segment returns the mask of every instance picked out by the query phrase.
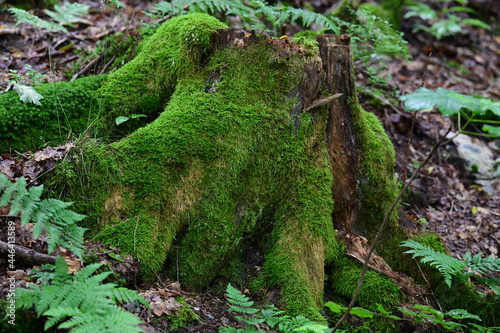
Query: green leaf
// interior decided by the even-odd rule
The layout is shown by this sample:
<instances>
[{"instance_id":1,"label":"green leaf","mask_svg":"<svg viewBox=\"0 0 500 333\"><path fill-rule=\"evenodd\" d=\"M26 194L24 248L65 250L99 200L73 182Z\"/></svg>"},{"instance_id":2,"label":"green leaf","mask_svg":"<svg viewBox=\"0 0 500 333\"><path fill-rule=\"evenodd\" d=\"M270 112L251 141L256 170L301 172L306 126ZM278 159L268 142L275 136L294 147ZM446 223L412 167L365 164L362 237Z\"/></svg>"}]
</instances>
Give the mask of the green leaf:
<instances>
[{"instance_id":1,"label":"green leaf","mask_svg":"<svg viewBox=\"0 0 500 333\"><path fill-rule=\"evenodd\" d=\"M86 16L90 7L91 6L83 4L75 3L67 3L61 6L57 5L54 6L55 12L45 9L44 12L51 17L56 21L62 25L66 25L73 26L72 21L77 19L82 16Z\"/></svg>"},{"instance_id":2,"label":"green leaf","mask_svg":"<svg viewBox=\"0 0 500 333\"><path fill-rule=\"evenodd\" d=\"M108 256L112 258L121 262L125 262L125 259L123 258L119 255L115 254L111 252L106 254L108 255Z\"/></svg>"},{"instance_id":3,"label":"green leaf","mask_svg":"<svg viewBox=\"0 0 500 333\"><path fill-rule=\"evenodd\" d=\"M325 304L325 306L329 308L332 312L336 313L340 313L347 309L347 307L342 306L336 303L330 301Z\"/></svg>"},{"instance_id":4,"label":"green leaf","mask_svg":"<svg viewBox=\"0 0 500 333\"><path fill-rule=\"evenodd\" d=\"M438 16L435 10L434 10L429 6L425 4L417 2L416 2L411 5L406 7L408 11L404 16L405 19L417 16L423 20L428 21L433 20L438 18Z\"/></svg>"},{"instance_id":5,"label":"green leaf","mask_svg":"<svg viewBox=\"0 0 500 333\"><path fill-rule=\"evenodd\" d=\"M140 118L143 117L147 117L146 115L142 114L131 114L130 117L132 119Z\"/></svg>"},{"instance_id":6,"label":"green leaf","mask_svg":"<svg viewBox=\"0 0 500 333\"><path fill-rule=\"evenodd\" d=\"M446 117L458 114L462 109L466 109L470 111L474 114L484 115L488 111L500 117L500 103L484 98L479 98L460 94L455 91L439 88L435 92L425 88L420 88L415 92L400 97L399 99L404 102L405 111L414 111L430 109L434 107L437 107L441 114Z\"/></svg>"},{"instance_id":7,"label":"green leaf","mask_svg":"<svg viewBox=\"0 0 500 333\"><path fill-rule=\"evenodd\" d=\"M24 10L16 8L9 8L8 10L15 16L17 20L16 25L18 25L24 22L28 23L38 28L48 29L50 32L61 32L68 33L68 30L61 25L51 22L46 21L42 19L37 16L31 14Z\"/></svg>"},{"instance_id":8,"label":"green leaf","mask_svg":"<svg viewBox=\"0 0 500 333\"><path fill-rule=\"evenodd\" d=\"M391 312L387 311L380 303L376 303L377 310L382 314L387 315L391 314Z\"/></svg>"},{"instance_id":9,"label":"green leaf","mask_svg":"<svg viewBox=\"0 0 500 333\"><path fill-rule=\"evenodd\" d=\"M121 116L117 116L119 117L116 117L115 121L116 125L119 125L129 120L129 117Z\"/></svg>"},{"instance_id":10,"label":"green leaf","mask_svg":"<svg viewBox=\"0 0 500 333\"><path fill-rule=\"evenodd\" d=\"M449 15L449 19L440 21L434 24L430 27L426 29L429 33L436 37L439 40L446 36L452 36L458 33L465 33L460 24L461 19L454 15Z\"/></svg>"},{"instance_id":11,"label":"green leaf","mask_svg":"<svg viewBox=\"0 0 500 333\"><path fill-rule=\"evenodd\" d=\"M487 29L485 30L490 30L491 28L491 26L480 20L471 18L470 18L462 20L462 23L465 24L477 27Z\"/></svg>"},{"instance_id":12,"label":"green leaf","mask_svg":"<svg viewBox=\"0 0 500 333\"><path fill-rule=\"evenodd\" d=\"M480 317L476 315L470 313L466 310L462 309L454 309L449 311L445 314L455 319L459 319L460 320L467 319L471 319L479 321L482 321Z\"/></svg>"},{"instance_id":13,"label":"green leaf","mask_svg":"<svg viewBox=\"0 0 500 333\"><path fill-rule=\"evenodd\" d=\"M356 307L351 310L351 314L355 315L362 318L372 318L374 315L374 313L368 310L362 308Z\"/></svg>"}]
</instances>

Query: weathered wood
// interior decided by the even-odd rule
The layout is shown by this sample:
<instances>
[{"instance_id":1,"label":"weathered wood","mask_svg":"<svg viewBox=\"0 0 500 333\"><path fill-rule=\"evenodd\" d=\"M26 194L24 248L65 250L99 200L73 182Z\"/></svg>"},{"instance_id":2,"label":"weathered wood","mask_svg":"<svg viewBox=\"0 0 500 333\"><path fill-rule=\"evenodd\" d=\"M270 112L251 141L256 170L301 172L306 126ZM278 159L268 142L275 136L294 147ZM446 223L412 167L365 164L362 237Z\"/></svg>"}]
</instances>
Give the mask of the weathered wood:
<instances>
[{"instance_id":1,"label":"weathered wood","mask_svg":"<svg viewBox=\"0 0 500 333\"><path fill-rule=\"evenodd\" d=\"M325 135L334 180L333 185L333 194L335 202L334 215L334 222L337 229L349 232L355 226L360 207L360 200L358 188L358 184L361 173L360 166L359 145L352 120L352 103L357 99L356 95L350 44L350 37L346 35L322 35L317 37L319 44L319 50L323 65L323 70L325 74L325 89L331 95L342 93L340 97L332 102L329 107L329 116Z\"/></svg>"}]
</instances>

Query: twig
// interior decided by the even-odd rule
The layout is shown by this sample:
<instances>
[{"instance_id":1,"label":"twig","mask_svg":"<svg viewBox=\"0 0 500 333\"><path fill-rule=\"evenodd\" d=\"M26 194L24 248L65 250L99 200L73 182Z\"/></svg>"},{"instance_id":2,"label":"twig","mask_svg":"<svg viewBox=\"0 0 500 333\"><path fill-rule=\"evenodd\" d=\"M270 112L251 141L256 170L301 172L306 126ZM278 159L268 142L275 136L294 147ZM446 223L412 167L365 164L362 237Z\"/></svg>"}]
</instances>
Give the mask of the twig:
<instances>
[{"instance_id":1,"label":"twig","mask_svg":"<svg viewBox=\"0 0 500 333\"><path fill-rule=\"evenodd\" d=\"M336 324L331 332L335 332L345 320L354 306L363 284L365 274L368 268L368 264L376 246L379 241L392 213L408 188L420 172L423 167L427 164L433 155L445 140L447 135L452 130L449 128L444 136L442 136L429 153L426 158L420 165L409 180L403 187L385 215L382 223L371 246L367 256L364 262L363 267L358 282L357 287L348 307L343 315Z\"/></svg>"},{"instance_id":2,"label":"twig","mask_svg":"<svg viewBox=\"0 0 500 333\"><path fill-rule=\"evenodd\" d=\"M329 103L339 98L343 95L342 93L338 93L321 99L319 99L313 102L309 107L305 108L305 110L306 112L312 109Z\"/></svg>"}]
</instances>

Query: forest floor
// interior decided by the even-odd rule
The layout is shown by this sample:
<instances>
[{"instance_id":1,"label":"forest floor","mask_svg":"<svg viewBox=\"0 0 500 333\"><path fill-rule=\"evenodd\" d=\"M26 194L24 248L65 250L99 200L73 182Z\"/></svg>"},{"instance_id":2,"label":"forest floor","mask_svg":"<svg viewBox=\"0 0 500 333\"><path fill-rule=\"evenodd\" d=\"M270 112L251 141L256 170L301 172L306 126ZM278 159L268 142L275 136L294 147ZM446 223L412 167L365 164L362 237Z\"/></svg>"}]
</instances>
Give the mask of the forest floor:
<instances>
[{"instance_id":1,"label":"forest floor","mask_svg":"<svg viewBox=\"0 0 500 333\"><path fill-rule=\"evenodd\" d=\"M421 171L402 207L402 218L410 220L421 230L432 230L441 236L454 257L461 258L468 252L499 256L500 248L500 179L487 184L479 182L470 165L459 156L456 144L451 140L439 148L426 167ZM391 75L387 91L394 90L401 95L413 92L423 86L432 90L443 88L500 101L500 8L493 7L489 9L488 15L497 17L497 24L492 30L472 29L438 41L424 32L412 33L412 26L416 21L405 20L402 25L411 55L410 60L380 60L388 62L387 74ZM85 66L93 60L83 57L96 47L96 43L106 37L130 30L134 35L141 21L150 22L150 18L141 13L151 2L129 1L119 16L110 9L103 8L100 2L86 0L79 2L91 5L92 11L85 19L75 23L68 34L47 34L24 24L18 27L8 12L0 12L0 80L0 91L5 90L12 76L8 70L16 69L18 74L27 74L27 64L51 81L70 80L76 69L82 75L109 71L109 63L102 59L93 66ZM397 151L396 171L401 179L408 179L439 139L453 123L450 119L443 118L438 111L422 112L412 114L404 112L403 107L395 98L374 98L372 94L362 93L359 98L367 111L375 113L383 124ZM183 296L202 320L178 332L216 332L220 325L236 325L233 316L226 311L227 307L223 295L186 293L177 283L157 281L154 285L139 286L149 300ZM475 145L484 144L493 161L500 156L500 140L481 137L470 138ZM147 332L169 332L168 322L153 319L146 327ZM357 73L358 85L364 86L367 78L361 73ZM135 262L127 260L120 269L130 270ZM176 303L162 304L176 312ZM93 244L91 250L102 251L102 246ZM43 16L43 10L37 9L35 13ZM478 0L473 3L486 3Z\"/></svg>"}]
</instances>

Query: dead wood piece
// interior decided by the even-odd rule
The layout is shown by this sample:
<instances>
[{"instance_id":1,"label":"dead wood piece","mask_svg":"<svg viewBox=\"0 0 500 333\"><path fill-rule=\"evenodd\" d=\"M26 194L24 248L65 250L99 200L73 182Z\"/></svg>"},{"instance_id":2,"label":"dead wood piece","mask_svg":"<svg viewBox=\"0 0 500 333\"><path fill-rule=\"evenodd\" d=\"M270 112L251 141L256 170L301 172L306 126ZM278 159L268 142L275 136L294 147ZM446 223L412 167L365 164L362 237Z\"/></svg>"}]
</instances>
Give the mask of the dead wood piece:
<instances>
[{"instance_id":1,"label":"dead wood piece","mask_svg":"<svg viewBox=\"0 0 500 333\"><path fill-rule=\"evenodd\" d=\"M331 165L332 175L335 180L333 185L335 228L349 233L358 222L361 203L358 185L362 174L360 154L361 149L357 137L353 119L354 109L357 100L350 44L350 37L346 35L321 35L316 38L319 43L319 52L322 60L326 91L332 95L341 94L338 98L333 99L329 105L329 112L326 131L326 143Z\"/></svg>"},{"instance_id":2,"label":"dead wood piece","mask_svg":"<svg viewBox=\"0 0 500 333\"><path fill-rule=\"evenodd\" d=\"M8 35L17 34L21 34L21 29L19 28L2 28L4 29L0 29L0 35Z\"/></svg>"},{"instance_id":3,"label":"dead wood piece","mask_svg":"<svg viewBox=\"0 0 500 333\"><path fill-rule=\"evenodd\" d=\"M415 297L421 294L411 278L402 276L396 272L392 270L390 266L386 263L384 259L373 252L368 263L368 267L390 278L402 289L403 289L408 296ZM368 240L361 236L354 236L346 235L346 244L348 247L346 254L357 260L363 264L366 260L369 250Z\"/></svg>"},{"instance_id":4,"label":"dead wood piece","mask_svg":"<svg viewBox=\"0 0 500 333\"><path fill-rule=\"evenodd\" d=\"M97 66L97 62L98 64L104 58L105 54L105 52L102 52L99 56L95 58L86 65L77 73L71 78L70 82L75 80L79 77L85 74L91 70L93 68Z\"/></svg>"},{"instance_id":5,"label":"dead wood piece","mask_svg":"<svg viewBox=\"0 0 500 333\"><path fill-rule=\"evenodd\" d=\"M25 248L18 245L6 243L7 242L0 241L0 252L6 254L14 252L15 256L15 260L22 262L27 265L38 266L42 264L55 264L57 257L33 251L35 250Z\"/></svg>"},{"instance_id":6,"label":"dead wood piece","mask_svg":"<svg viewBox=\"0 0 500 333\"><path fill-rule=\"evenodd\" d=\"M309 107L305 108L305 111L308 111L312 109L329 103L341 97L343 95L340 93L314 101Z\"/></svg>"}]
</instances>

